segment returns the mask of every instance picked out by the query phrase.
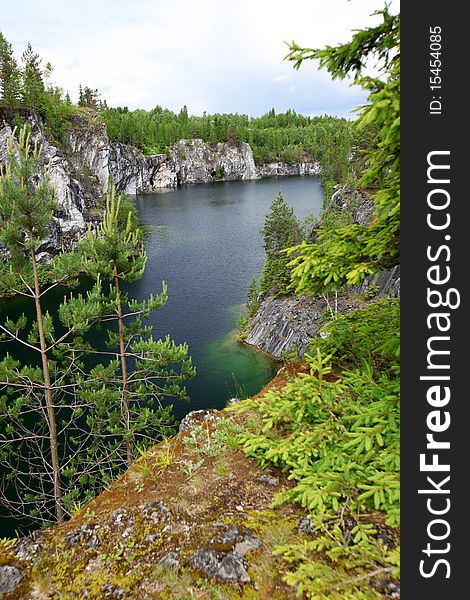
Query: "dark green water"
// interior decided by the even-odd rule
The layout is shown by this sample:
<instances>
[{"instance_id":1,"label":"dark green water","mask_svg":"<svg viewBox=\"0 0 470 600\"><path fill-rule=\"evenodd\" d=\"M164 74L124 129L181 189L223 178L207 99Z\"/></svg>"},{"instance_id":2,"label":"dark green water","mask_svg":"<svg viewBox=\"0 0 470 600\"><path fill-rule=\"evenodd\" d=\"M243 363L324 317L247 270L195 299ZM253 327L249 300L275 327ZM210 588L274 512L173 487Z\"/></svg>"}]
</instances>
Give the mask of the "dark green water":
<instances>
[{"instance_id":1,"label":"dark green water","mask_svg":"<svg viewBox=\"0 0 470 600\"><path fill-rule=\"evenodd\" d=\"M318 215L322 207L323 195L319 180L315 177L290 177L242 182L228 182L188 186L160 193L137 196L135 200L141 222L146 230L147 267L143 278L129 288L133 297L143 298L160 291L162 279L168 284L169 301L163 309L154 313L150 319L154 327L154 337L169 335L178 342L186 341L198 374L187 386L191 402L174 405L175 415L180 419L189 411L204 408L222 408L230 398L249 396L259 391L274 375L279 366L266 356L237 342L235 338L237 318L246 299L247 284L260 275L264 260L261 230L270 204L278 192L282 191L287 203L293 207L297 216L302 218L312 213ZM7 314L16 317L23 312L32 315L33 305L20 298L0 303L0 319ZM57 290L47 306L52 313L63 298L63 290ZM8 524L0 515L0 536L14 533L14 523ZM22 352L23 361L33 359ZM0 355L7 349L0 346Z\"/></svg>"},{"instance_id":2,"label":"dark green water","mask_svg":"<svg viewBox=\"0 0 470 600\"><path fill-rule=\"evenodd\" d=\"M154 331L159 335L170 333L178 342L187 341L198 372L197 377L188 385L191 403L182 407L174 406L178 417L191 410L209 407L222 408L230 397L256 393L273 375L277 366L265 356L236 342L234 336L237 318L246 299L247 286L252 278L260 275L264 260L261 230L270 204L280 189L300 219L311 213L318 215L322 205L323 195L319 180L314 177L290 177L244 182L227 182L189 186L165 193L137 196L136 203L141 223L149 229L146 244L148 259L145 275L132 289L138 297L160 289L162 278L168 283L169 301L165 308L153 316Z\"/></svg>"}]
</instances>

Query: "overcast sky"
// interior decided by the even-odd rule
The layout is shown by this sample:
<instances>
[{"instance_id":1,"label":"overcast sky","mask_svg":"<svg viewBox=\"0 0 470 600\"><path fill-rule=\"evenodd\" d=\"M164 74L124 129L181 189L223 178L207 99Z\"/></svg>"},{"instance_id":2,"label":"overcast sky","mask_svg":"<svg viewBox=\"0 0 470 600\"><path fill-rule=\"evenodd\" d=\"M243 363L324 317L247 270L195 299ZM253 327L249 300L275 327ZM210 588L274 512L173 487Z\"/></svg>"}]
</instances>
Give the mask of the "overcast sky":
<instances>
[{"instance_id":1,"label":"overcast sky","mask_svg":"<svg viewBox=\"0 0 470 600\"><path fill-rule=\"evenodd\" d=\"M19 58L29 40L44 62L50 61L54 67L53 82L69 92L73 100L77 99L79 83L99 89L109 105L150 109L158 105L177 111L186 103L190 113L215 112L235 112L258 116L273 107L279 112L292 108L304 114L328 114L350 117L350 111L365 100L364 92L344 81L332 82L328 72L317 70L314 62L306 61L300 71L295 71L290 63L282 60L288 50L284 42L294 40L302 46L321 47L347 41L353 30L373 25L378 20L368 15L384 6L381 0L83 0L75 2L64 0L1 0L0 28ZM398 0L392 2L392 12L398 12Z\"/></svg>"}]
</instances>

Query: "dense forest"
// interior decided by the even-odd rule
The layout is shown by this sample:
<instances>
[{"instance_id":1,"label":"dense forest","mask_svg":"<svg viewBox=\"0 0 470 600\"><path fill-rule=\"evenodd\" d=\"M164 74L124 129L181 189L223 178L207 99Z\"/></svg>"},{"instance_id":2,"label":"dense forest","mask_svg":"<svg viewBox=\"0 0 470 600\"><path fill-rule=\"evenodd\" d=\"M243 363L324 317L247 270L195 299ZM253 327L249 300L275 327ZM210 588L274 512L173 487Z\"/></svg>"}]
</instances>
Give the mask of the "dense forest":
<instances>
[{"instance_id":1,"label":"dense forest","mask_svg":"<svg viewBox=\"0 0 470 600\"><path fill-rule=\"evenodd\" d=\"M164 152L179 139L192 139L199 138L210 143L227 142L238 144L246 141L252 146L255 161L259 164L276 161L284 161L288 163L300 162L316 157L320 157L326 147L351 146L357 136L349 121L330 116L315 117L303 116L291 110L277 114L273 108L263 116L255 118L237 114L205 114L201 116L188 115L187 107L183 107L178 114L158 106L150 111L136 110L131 112L126 108L106 108L100 114L107 126L109 134L113 139L140 147L147 154Z\"/></svg>"},{"instance_id":2,"label":"dense forest","mask_svg":"<svg viewBox=\"0 0 470 600\"><path fill-rule=\"evenodd\" d=\"M291 377L283 389L268 392L261 401L247 399L240 410L254 413L258 416L240 437L248 456L256 457L264 467L272 464L282 468L294 483L292 488L278 495L274 502L300 504L311 511L312 539L281 545L275 550L290 564L286 580L309 599L336 598L381 598L380 586L374 585L375 576L399 577L400 476L399 472L400 372L399 298L377 300L345 316L336 314L318 337L312 339L311 349L304 357L310 372ZM377 132L376 145L366 153L364 169L359 174L354 186L363 192L371 190L376 209L371 222L365 227L324 212L314 239L301 242L303 228L281 196L274 200L263 230L266 255L266 264L259 284L253 283L249 291L249 315L255 311L263 293L310 295L347 292L348 286L399 263L400 169L399 101L400 81L400 18L383 9L381 25L357 32L348 44L321 50L305 48L292 44L288 58L299 68L305 59L316 59L336 77L353 76L356 83L369 91L368 103L362 110L355 127L373 123ZM370 78L363 73L364 58L374 56L382 66L382 77Z\"/></svg>"},{"instance_id":3,"label":"dense forest","mask_svg":"<svg viewBox=\"0 0 470 600\"><path fill-rule=\"evenodd\" d=\"M232 144L249 143L256 163L260 165L271 162L284 162L289 164L319 160L321 167L321 175L327 196L331 191L334 184L346 183L351 173L359 168L361 149L373 142L372 127L368 126L361 129L354 128L350 120L329 116L305 117L292 110L276 114L274 108L260 118L237 114L205 114L201 116L189 115L185 106L178 114L158 106L150 111L138 110L130 111L126 108L104 108L100 113L100 117L107 127L108 135L119 142L140 147L145 154L167 153L174 143L181 139L201 139L209 143L227 142Z\"/></svg>"}]
</instances>

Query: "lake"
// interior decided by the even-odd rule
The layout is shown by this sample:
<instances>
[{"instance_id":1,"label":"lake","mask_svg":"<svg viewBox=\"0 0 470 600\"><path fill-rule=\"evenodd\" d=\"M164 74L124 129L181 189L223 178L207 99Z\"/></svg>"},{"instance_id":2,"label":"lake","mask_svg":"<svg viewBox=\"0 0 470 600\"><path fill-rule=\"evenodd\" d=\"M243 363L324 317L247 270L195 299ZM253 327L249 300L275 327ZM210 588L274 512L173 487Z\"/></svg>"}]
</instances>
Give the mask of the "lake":
<instances>
[{"instance_id":1,"label":"lake","mask_svg":"<svg viewBox=\"0 0 470 600\"><path fill-rule=\"evenodd\" d=\"M179 420L189 411L204 408L223 408L231 397L244 397L257 393L275 374L280 365L265 355L236 341L237 319L246 300L247 287L252 278L260 276L264 260L263 241L260 232L271 203L279 190L300 219L312 214L319 215L324 196L318 177L285 177L242 182L221 182L188 186L157 193L135 196L135 202L140 220L145 229L145 243L148 259L144 277L129 288L131 296L141 299L160 292L162 279L167 282L169 298L165 307L153 313L149 320L154 327L154 337L164 337L167 333L177 342L187 342L198 375L188 383L189 402L176 404L173 411ZM32 314L33 305L21 298L0 302L1 319L7 314L16 317L23 312ZM0 536L14 533L14 522L7 523L0 515ZM52 313L63 297L63 290L56 290L47 307ZM23 361L33 358L22 352Z\"/></svg>"},{"instance_id":2,"label":"lake","mask_svg":"<svg viewBox=\"0 0 470 600\"><path fill-rule=\"evenodd\" d=\"M319 180L315 177L291 177L239 182L226 182L188 186L164 193L136 196L136 205L141 222L147 231L146 242L148 260L145 276L131 288L136 296L143 297L160 290L162 279L168 284L169 299L165 308L153 315L154 332L160 336L170 333L177 342L187 341L198 375L188 386L191 402L183 407L175 406L176 415L180 417L189 411L204 408L223 408L229 398L255 394L273 376L278 366L264 355L235 341L238 316L246 299L247 286L254 277L259 277L264 261L263 241L260 232L270 205L277 193L281 190L287 203L293 207L297 216L303 218L312 213L318 215L322 207L323 195Z\"/></svg>"}]
</instances>

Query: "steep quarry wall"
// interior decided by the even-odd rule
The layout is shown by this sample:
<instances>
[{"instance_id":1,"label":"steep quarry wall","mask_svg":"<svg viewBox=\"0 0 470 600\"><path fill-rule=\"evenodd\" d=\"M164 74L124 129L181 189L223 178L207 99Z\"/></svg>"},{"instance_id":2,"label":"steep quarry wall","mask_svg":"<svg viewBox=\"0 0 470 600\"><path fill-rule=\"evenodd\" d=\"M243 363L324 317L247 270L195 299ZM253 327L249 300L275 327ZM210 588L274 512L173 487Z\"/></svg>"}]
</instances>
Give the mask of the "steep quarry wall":
<instances>
[{"instance_id":1,"label":"steep quarry wall","mask_svg":"<svg viewBox=\"0 0 470 600\"><path fill-rule=\"evenodd\" d=\"M318 296L314 298L307 296L292 296L277 298L269 294L262 299L259 308L245 333L245 343L279 358L293 354L300 355L309 350L311 339L319 334L321 328L331 319L332 311L345 314L381 297L400 297L400 265L396 266L381 273L367 277L360 285L350 287L337 295L331 293L327 296ZM326 208L327 211L338 212L350 212L354 223L365 226L370 222L375 206L371 200L360 195L357 191L352 189L338 188L332 196ZM312 233L311 242L315 241L318 225Z\"/></svg>"},{"instance_id":2,"label":"steep quarry wall","mask_svg":"<svg viewBox=\"0 0 470 600\"><path fill-rule=\"evenodd\" d=\"M179 185L211 182L216 180L225 181L236 181L257 179L263 177L290 175L314 175L319 173L319 164L314 162L290 165L282 163L272 163L258 168L255 164L251 147L246 142L238 145L226 143L211 145L199 139L191 140L179 140L166 155L144 156L139 149L112 141L107 136L106 127L88 114L73 115L69 126L60 145L52 143L36 110L23 108L18 109L0 108L0 168L6 159L6 143L16 124L27 123L31 129L31 141L42 146L41 172L50 164L50 176L56 189L58 209L51 227L51 237L42 244L45 255L53 253L63 244L70 245L85 231L87 220L97 217L97 204L106 193L109 181L113 182L117 191L131 194L151 192L164 188L173 188Z\"/></svg>"},{"instance_id":3,"label":"steep quarry wall","mask_svg":"<svg viewBox=\"0 0 470 600\"><path fill-rule=\"evenodd\" d=\"M309 350L311 339L319 334L320 329L331 319L332 311L337 311L341 314L345 314L357 308L363 307L369 302L380 297L398 297L400 293L400 269L399 265L380 274L368 277L360 286L352 286L345 292L335 297L334 293L328 296L320 296L313 298L306 296L297 297L293 296L278 298L268 295L263 299L257 312L251 322L244 341L248 344L268 353L277 358L281 358L291 354L300 355ZM374 285L374 298L368 298L367 292Z\"/></svg>"},{"instance_id":4,"label":"steep quarry wall","mask_svg":"<svg viewBox=\"0 0 470 600\"><path fill-rule=\"evenodd\" d=\"M174 145L171 152L171 163L176 173L178 184L207 183L213 181L214 179L232 181L249 180L259 178L253 158L251 147L246 143L236 145L225 143L221 143L211 146L199 139L193 140L181 140Z\"/></svg>"},{"instance_id":5,"label":"steep quarry wall","mask_svg":"<svg viewBox=\"0 0 470 600\"><path fill-rule=\"evenodd\" d=\"M45 134L41 120L34 110L0 108L0 169L5 164L7 157L7 140L11 135L14 128L18 123L27 123L31 130L31 144L37 143L42 149L39 171L39 177L48 167L50 178L56 190L57 209L54 222L50 225L51 235L42 245L41 252L48 252L63 245L67 246L73 243L84 230L86 226L84 211L87 205L91 201L84 182L77 177L71 164L60 149L51 143Z\"/></svg>"},{"instance_id":6,"label":"steep quarry wall","mask_svg":"<svg viewBox=\"0 0 470 600\"><path fill-rule=\"evenodd\" d=\"M170 168L164 155L144 156L139 149L114 142L108 138L105 125L95 121L91 122L84 117L77 115L72 117L72 124L66 134L65 152L67 159L74 170L83 180L88 178L93 195L103 196L106 192L110 179L114 184L117 191L132 194L150 191L163 187L175 187L177 183L175 170Z\"/></svg>"},{"instance_id":7,"label":"steep quarry wall","mask_svg":"<svg viewBox=\"0 0 470 600\"><path fill-rule=\"evenodd\" d=\"M259 177L261 178L277 176L301 176L320 175L320 164L317 162L309 162L289 164L282 162L274 162L259 166L257 172Z\"/></svg>"}]
</instances>

